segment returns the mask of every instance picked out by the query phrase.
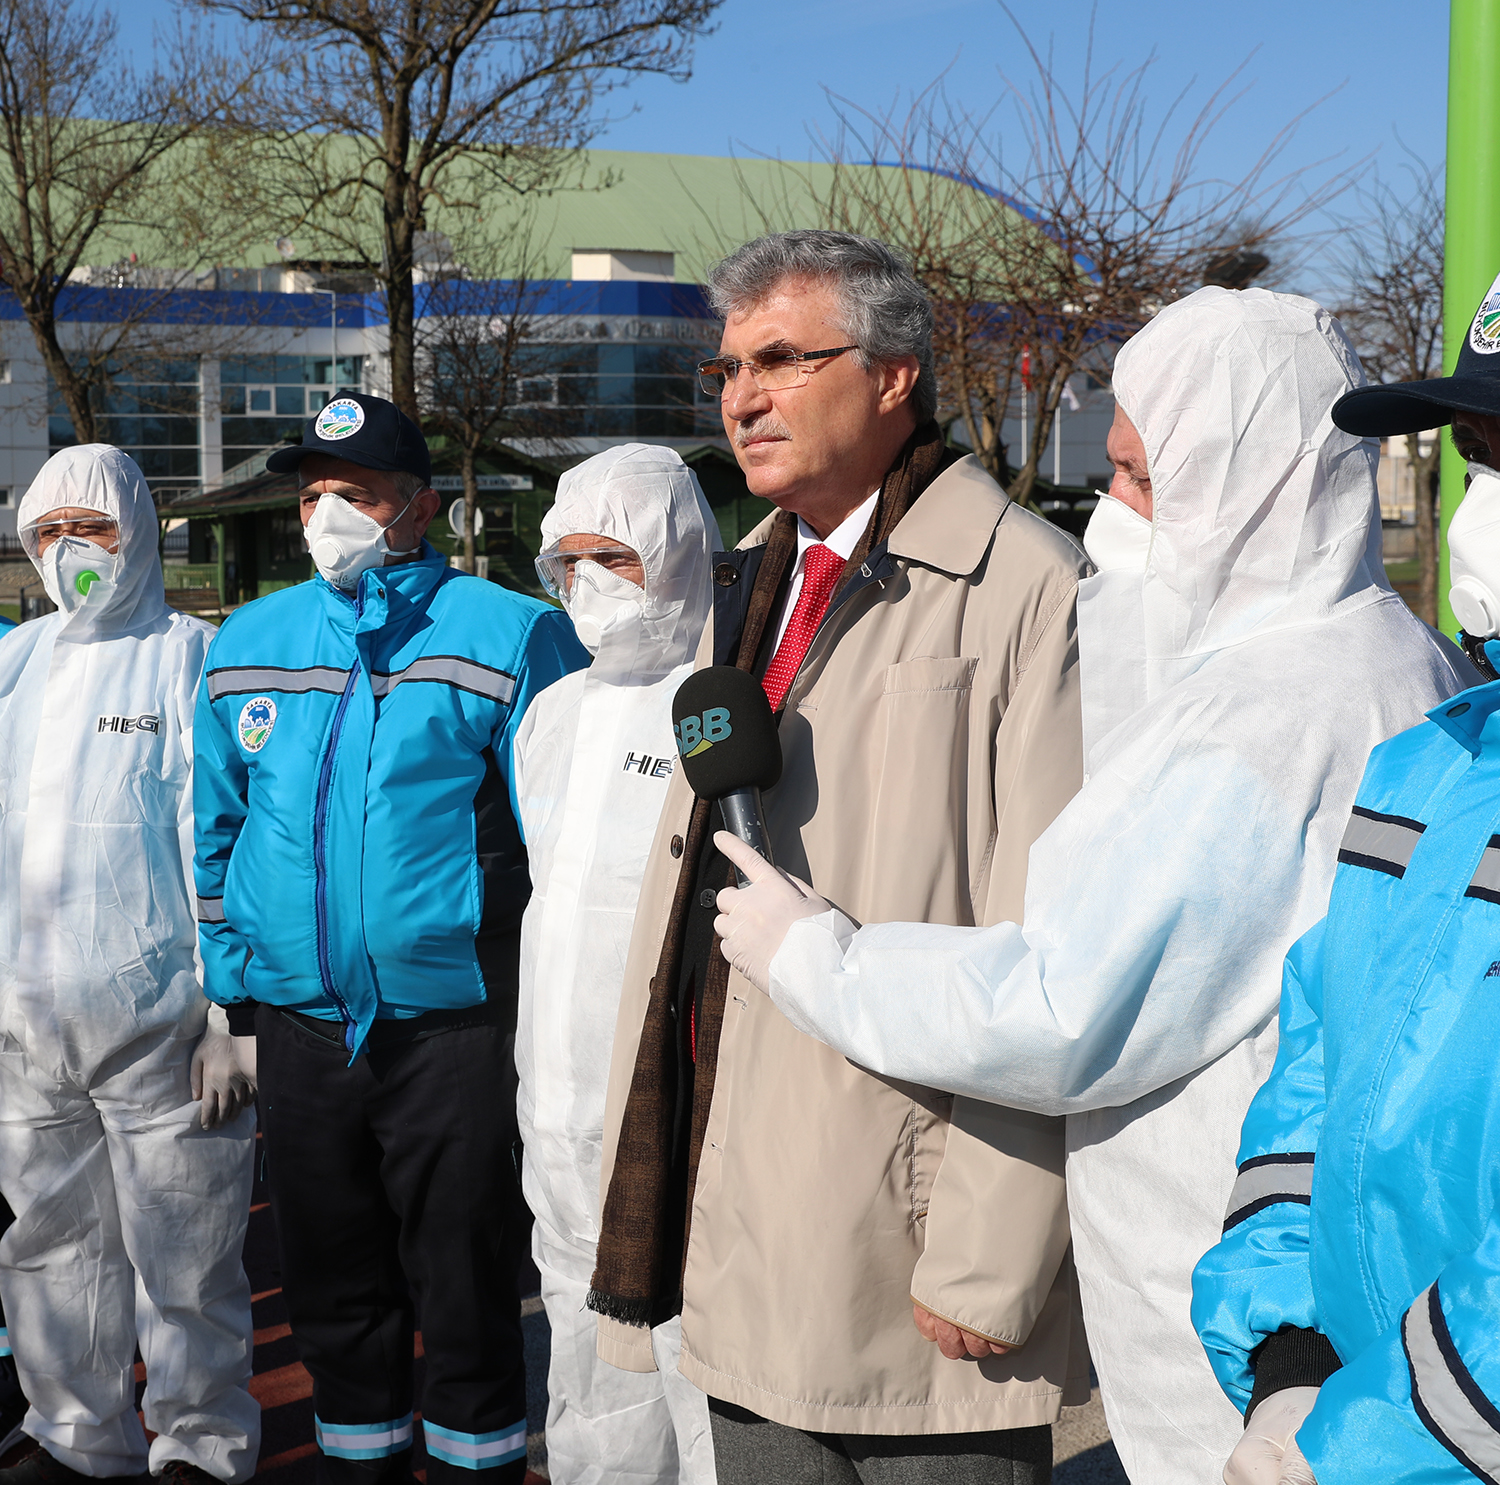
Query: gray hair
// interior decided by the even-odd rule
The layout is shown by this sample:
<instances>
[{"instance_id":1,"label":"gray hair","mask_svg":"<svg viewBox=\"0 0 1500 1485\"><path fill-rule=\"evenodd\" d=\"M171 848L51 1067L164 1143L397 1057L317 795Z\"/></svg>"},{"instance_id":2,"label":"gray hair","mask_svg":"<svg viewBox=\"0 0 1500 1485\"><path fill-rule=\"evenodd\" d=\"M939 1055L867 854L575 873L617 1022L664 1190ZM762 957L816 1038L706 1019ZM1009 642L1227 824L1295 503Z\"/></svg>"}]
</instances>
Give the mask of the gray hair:
<instances>
[{"instance_id":1,"label":"gray hair","mask_svg":"<svg viewBox=\"0 0 1500 1485\"><path fill-rule=\"evenodd\" d=\"M416 475L403 470L397 470L388 472L388 477L391 481L399 498L408 503L419 493L429 487L429 482Z\"/></svg>"},{"instance_id":2,"label":"gray hair","mask_svg":"<svg viewBox=\"0 0 1500 1485\"><path fill-rule=\"evenodd\" d=\"M932 344L934 318L930 300L904 260L889 246L872 238L831 230L798 230L765 235L740 247L709 271L707 288L710 304L721 320L759 305L787 278L800 277L831 284L838 295L844 339L858 347L859 362L865 369L915 356L919 370L911 401L919 426L935 416L938 399Z\"/></svg>"}]
</instances>

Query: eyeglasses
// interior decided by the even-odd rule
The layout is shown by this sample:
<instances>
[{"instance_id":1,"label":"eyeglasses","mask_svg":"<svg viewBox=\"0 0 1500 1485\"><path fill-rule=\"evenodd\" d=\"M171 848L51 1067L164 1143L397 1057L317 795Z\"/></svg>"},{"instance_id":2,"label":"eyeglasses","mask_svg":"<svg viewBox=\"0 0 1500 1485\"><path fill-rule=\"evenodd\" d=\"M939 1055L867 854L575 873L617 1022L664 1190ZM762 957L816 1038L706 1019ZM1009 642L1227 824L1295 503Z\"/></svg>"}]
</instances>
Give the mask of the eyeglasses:
<instances>
[{"instance_id":1,"label":"eyeglasses","mask_svg":"<svg viewBox=\"0 0 1500 1485\"><path fill-rule=\"evenodd\" d=\"M853 344L830 349L805 352L792 350L769 353L759 362L723 356L699 362L697 369L701 387L708 396L721 397L727 385L736 381L741 369L749 369L755 386L763 390L780 390L802 385L810 373L810 368L804 363L837 357L856 348Z\"/></svg>"},{"instance_id":2,"label":"eyeglasses","mask_svg":"<svg viewBox=\"0 0 1500 1485\"><path fill-rule=\"evenodd\" d=\"M641 562L638 554L630 548L619 546L609 546L561 551L555 546L540 554L533 563L546 592L555 600L561 601L570 590L573 565L580 560L592 561L612 571L630 568Z\"/></svg>"}]
</instances>

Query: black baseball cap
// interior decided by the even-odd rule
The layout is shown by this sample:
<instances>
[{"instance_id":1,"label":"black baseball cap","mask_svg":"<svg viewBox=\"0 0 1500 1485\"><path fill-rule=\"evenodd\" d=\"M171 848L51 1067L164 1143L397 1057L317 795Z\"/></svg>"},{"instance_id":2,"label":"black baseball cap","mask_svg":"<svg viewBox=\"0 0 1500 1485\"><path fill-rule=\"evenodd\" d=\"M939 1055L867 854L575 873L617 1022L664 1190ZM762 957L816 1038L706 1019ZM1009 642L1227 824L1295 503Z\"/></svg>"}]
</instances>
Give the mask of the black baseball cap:
<instances>
[{"instance_id":1,"label":"black baseball cap","mask_svg":"<svg viewBox=\"0 0 1500 1485\"><path fill-rule=\"evenodd\" d=\"M1500 275L1480 303L1460 350L1451 376L1411 382L1368 386L1348 391L1334 406L1331 417L1338 428L1360 437L1387 437L1414 433L1447 425L1458 411L1500 417Z\"/></svg>"},{"instance_id":2,"label":"black baseball cap","mask_svg":"<svg viewBox=\"0 0 1500 1485\"><path fill-rule=\"evenodd\" d=\"M431 477L431 461L427 443L417 424L388 400L362 394L340 395L305 422L301 443L278 449L267 458L266 469L275 473L294 471L309 454L323 454L377 471L410 473L428 484Z\"/></svg>"}]
</instances>

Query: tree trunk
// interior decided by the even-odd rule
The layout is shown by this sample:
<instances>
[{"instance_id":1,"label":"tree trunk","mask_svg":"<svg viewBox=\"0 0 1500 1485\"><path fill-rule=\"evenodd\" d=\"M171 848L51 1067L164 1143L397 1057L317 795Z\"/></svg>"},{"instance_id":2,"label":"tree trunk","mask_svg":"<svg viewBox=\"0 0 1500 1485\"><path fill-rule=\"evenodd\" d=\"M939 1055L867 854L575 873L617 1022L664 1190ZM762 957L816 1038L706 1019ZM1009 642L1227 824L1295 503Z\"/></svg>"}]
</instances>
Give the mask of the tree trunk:
<instances>
[{"instance_id":1,"label":"tree trunk","mask_svg":"<svg viewBox=\"0 0 1500 1485\"><path fill-rule=\"evenodd\" d=\"M385 261L382 268L387 305L391 387L391 399L399 409L420 424L416 390L415 343L415 290L413 274L414 226L402 209L404 193L387 192L398 196L394 204L388 198L385 228Z\"/></svg>"},{"instance_id":2,"label":"tree trunk","mask_svg":"<svg viewBox=\"0 0 1500 1485\"><path fill-rule=\"evenodd\" d=\"M477 476L475 470L475 449L466 442L462 448L461 464L464 498L464 569L471 574L477 573L476 552L476 518L478 506Z\"/></svg>"},{"instance_id":3,"label":"tree trunk","mask_svg":"<svg viewBox=\"0 0 1500 1485\"><path fill-rule=\"evenodd\" d=\"M1438 622L1438 548L1436 511L1441 444L1440 438L1434 434L1426 457L1420 452L1420 434L1408 434L1407 441L1408 459L1413 473L1416 514L1416 539L1419 582L1415 611L1420 619L1435 628Z\"/></svg>"},{"instance_id":4,"label":"tree trunk","mask_svg":"<svg viewBox=\"0 0 1500 1485\"><path fill-rule=\"evenodd\" d=\"M58 341L55 320L50 313L27 316L33 336L44 363L64 402L78 443L83 444L98 442L96 416L92 405L89 383L77 374Z\"/></svg>"}]
</instances>

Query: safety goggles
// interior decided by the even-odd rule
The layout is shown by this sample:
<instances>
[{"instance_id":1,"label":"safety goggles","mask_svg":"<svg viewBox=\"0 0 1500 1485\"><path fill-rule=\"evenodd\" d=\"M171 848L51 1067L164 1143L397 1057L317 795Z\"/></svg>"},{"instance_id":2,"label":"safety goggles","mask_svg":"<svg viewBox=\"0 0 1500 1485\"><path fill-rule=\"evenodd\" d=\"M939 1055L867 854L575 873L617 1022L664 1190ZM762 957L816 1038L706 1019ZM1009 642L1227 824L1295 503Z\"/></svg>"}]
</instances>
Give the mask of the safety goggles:
<instances>
[{"instance_id":1,"label":"safety goggles","mask_svg":"<svg viewBox=\"0 0 1500 1485\"><path fill-rule=\"evenodd\" d=\"M562 551L555 545L536 557L534 564L540 580L548 595L559 602L564 600L571 586L573 564L581 560L591 561L610 570L627 569L641 560L632 549L619 545L609 545Z\"/></svg>"},{"instance_id":2,"label":"safety goggles","mask_svg":"<svg viewBox=\"0 0 1500 1485\"><path fill-rule=\"evenodd\" d=\"M41 552L61 537L74 537L87 539L107 548L116 545L119 535L118 523L112 519L102 515L72 519L50 520L28 525L22 534L34 551Z\"/></svg>"}]
</instances>

